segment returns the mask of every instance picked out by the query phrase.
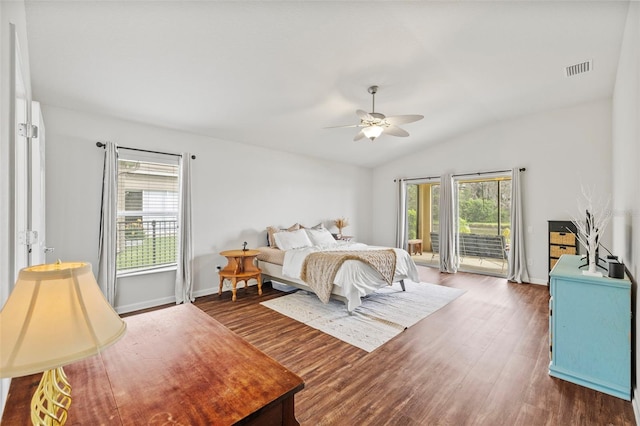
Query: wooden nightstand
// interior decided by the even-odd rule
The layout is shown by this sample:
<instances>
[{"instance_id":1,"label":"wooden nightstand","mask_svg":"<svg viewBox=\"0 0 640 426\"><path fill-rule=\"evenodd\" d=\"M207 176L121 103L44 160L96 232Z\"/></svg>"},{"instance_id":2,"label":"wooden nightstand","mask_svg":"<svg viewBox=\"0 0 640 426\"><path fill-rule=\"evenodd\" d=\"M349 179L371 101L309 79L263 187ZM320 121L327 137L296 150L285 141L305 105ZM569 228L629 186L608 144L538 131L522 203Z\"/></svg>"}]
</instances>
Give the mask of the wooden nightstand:
<instances>
[{"instance_id":1,"label":"wooden nightstand","mask_svg":"<svg viewBox=\"0 0 640 426\"><path fill-rule=\"evenodd\" d=\"M253 278L257 280L258 290L260 296L262 293L261 270L254 264L254 260L259 253L259 250L228 250L220 252L221 255L226 257L228 262L224 269L219 271L220 282L219 287L219 296L222 292L223 284L225 278L230 280L232 284L232 301L236 301L236 287L238 281L245 281L244 289L247 289L248 280Z\"/></svg>"}]
</instances>

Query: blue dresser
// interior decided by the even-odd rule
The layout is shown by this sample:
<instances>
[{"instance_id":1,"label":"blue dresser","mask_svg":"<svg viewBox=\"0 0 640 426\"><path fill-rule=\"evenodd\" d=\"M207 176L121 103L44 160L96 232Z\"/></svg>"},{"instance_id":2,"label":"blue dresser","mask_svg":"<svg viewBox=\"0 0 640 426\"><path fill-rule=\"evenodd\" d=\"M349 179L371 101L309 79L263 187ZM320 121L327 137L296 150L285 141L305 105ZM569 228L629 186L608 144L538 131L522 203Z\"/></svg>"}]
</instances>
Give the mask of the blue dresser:
<instances>
[{"instance_id":1,"label":"blue dresser","mask_svg":"<svg viewBox=\"0 0 640 426\"><path fill-rule=\"evenodd\" d=\"M605 277L595 277L583 275L579 266L584 262L579 255L562 255L550 274L550 305L549 322L550 358L549 375L628 400L631 399L631 285L629 278L617 279Z\"/></svg>"}]
</instances>

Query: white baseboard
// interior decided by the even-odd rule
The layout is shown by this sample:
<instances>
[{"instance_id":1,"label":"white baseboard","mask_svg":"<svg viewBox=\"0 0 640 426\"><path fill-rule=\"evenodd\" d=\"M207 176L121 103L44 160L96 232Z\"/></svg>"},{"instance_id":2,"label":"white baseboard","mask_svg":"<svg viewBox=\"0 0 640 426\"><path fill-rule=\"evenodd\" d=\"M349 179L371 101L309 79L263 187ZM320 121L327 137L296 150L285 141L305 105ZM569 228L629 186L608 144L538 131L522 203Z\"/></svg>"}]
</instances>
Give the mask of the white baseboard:
<instances>
[{"instance_id":1,"label":"white baseboard","mask_svg":"<svg viewBox=\"0 0 640 426\"><path fill-rule=\"evenodd\" d=\"M529 283L538 285L542 285L547 286L548 282L548 279L546 278L542 279L530 277Z\"/></svg>"},{"instance_id":2,"label":"white baseboard","mask_svg":"<svg viewBox=\"0 0 640 426\"><path fill-rule=\"evenodd\" d=\"M149 300L127 305L119 306L115 308L116 312L119 314L127 313L150 308L162 305L171 303L175 303L175 296L171 296L169 297L161 298L157 299Z\"/></svg>"},{"instance_id":3,"label":"white baseboard","mask_svg":"<svg viewBox=\"0 0 640 426\"><path fill-rule=\"evenodd\" d=\"M214 294L217 294L217 289L211 288L205 288L207 289L203 289L196 291L193 292L193 296L194 298L206 296Z\"/></svg>"},{"instance_id":4,"label":"white baseboard","mask_svg":"<svg viewBox=\"0 0 640 426\"><path fill-rule=\"evenodd\" d=\"M136 311L176 302L175 296L170 296L168 297L160 298L116 307L115 310L118 314L122 314ZM193 298L214 294L217 294L217 289L213 288L207 288L199 290L193 292ZM225 283L224 291L231 291L231 286ZM248 286L255 286L257 283L253 280Z\"/></svg>"}]
</instances>

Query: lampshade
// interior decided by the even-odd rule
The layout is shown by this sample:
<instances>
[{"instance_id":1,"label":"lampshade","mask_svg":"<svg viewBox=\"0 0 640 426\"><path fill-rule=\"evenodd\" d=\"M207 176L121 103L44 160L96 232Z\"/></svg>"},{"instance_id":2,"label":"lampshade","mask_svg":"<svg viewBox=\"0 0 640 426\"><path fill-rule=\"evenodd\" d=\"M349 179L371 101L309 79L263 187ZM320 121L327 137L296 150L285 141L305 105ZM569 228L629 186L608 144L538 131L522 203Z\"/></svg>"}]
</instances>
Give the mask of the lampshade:
<instances>
[{"instance_id":1,"label":"lampshade","mask_svg":"<svg viewBox=\"0 0 640 426\"><path fill-rule=\"evenodd\" d=\"M373 140L381 135L383 131L383 127L376 125L370 125L372 126L364 127L362 130L366 137L373 141Z\"/></svg>"},{"instance_id":2,"label":"lampshade","mask_svg":"<svg viewBox=\"0 0 640 426\"><path fill-rule=\"evenodd\" d=\"M22 269L15 286L0 314L0 334L2 342L0 350L0 377L17 377L56 368L93 355L119 340L126 332L126 325L106 300L96 282L90 264L78 262L39 265Z\"/></svg>"}]
</instances>

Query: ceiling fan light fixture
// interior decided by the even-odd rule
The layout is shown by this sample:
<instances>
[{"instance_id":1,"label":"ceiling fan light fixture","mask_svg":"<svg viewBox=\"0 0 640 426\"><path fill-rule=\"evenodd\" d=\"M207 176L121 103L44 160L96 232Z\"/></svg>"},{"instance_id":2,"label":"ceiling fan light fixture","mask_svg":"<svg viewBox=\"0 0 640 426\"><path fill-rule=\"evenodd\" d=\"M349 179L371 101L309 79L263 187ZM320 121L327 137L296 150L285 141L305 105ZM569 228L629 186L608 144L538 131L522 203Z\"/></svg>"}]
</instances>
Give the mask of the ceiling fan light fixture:
<instances>
[{"instance_id":1,"label":"ceiling fan light fixture","mask_svg":"<svg viewBox=\"0 0 640 426\"><path fill-rule=\"evenodd\" d=\"M362 131L366 137L370 139L372 141L381 135L383 131L383 127L376 125L370 125L372 126L364 127Z\"/></svg>"},{"instance_id":2,"label":"ceiling fan light fixture","mask_svg":"<svg viewBox=\"0 0 640 426\"><path fill-rule=\"evenodd\" d=\"M409 136L408 132L397 125L409 123L421 120L425 117L421 115L400 115L388 117L381 113L375 112L375 95L378 90L378 86L371 86L368 91L372 96L372 108L371 113L361 109L356 109L356 114L360 120L360 124L333 127L356 127L360 129L352 140L357 142L365 137L373 141L383 133L390 135L388 136L405 137Z\"/></svg>"}]
</instances>

